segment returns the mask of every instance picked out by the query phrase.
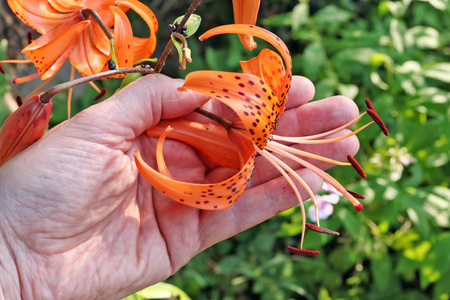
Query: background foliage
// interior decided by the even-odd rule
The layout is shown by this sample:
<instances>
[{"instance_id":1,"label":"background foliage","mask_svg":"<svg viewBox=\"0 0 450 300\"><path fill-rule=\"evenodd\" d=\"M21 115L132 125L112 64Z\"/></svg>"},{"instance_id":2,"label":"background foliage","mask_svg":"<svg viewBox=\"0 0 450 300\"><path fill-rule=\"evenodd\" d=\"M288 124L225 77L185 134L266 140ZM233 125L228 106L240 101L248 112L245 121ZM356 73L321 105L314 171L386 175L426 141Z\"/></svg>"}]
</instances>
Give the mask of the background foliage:
<instances>
[{"instance_id":1,"label":"background foliage","mask_svg":"<svg viewBox=\"0 0 450 300\"><path fill-rule=\"evenodd\" d=\"M374 125L359 134L361 149L357 157L369 177L361 181L351 168L330 169L331 173L348 188L366 196L363 211L357 214L349 203L342 201L335 206L333 216L321 223L326 227L342 232L340 237L329 237L308 232L305 247L320 250L322 255L312 258L288 255L287 245L298 246L301 223L300 210L295 208L202 252L177 273L167 280L195 299L450 299L450 188L449 140L450 116L450 4L448 0L373 1L369 0L307 1L271 0L262 2L258 24L276 33L285 41L293 54L294 74L306 76L316 84L316 99L338 94L349 96L363 109L364 98L371 98L391 132L386 139ZM193 60L186 71L177 71L177 56L172 56L163 72L171 76L182 76L196 69L214 69L239 71L239 60L248 59L258 53L245 51L236 37L227 35L200 43L194 38L189 39ZM160 20L160 42L155 56L159 55L169 36L168 24L187 9L188 4L183 1L143 1L153 8ZM197 35L214 26L232 22L231 1L204 1L196 12L204 18ZM91 104L96 92L87 88L74 100L74 113ZM67 118L63 95L61 101L56 104L52 118L53 126ZM115 81L103 81L111 93L119 83ZM0 75L0 96L6 91L4 77ZM258 49L268 46L258 39ZM0 117L5 118L5 107L1 106ZM0 56L4 54L5 45L0 43Z\"/></svg>"}]
</instances>

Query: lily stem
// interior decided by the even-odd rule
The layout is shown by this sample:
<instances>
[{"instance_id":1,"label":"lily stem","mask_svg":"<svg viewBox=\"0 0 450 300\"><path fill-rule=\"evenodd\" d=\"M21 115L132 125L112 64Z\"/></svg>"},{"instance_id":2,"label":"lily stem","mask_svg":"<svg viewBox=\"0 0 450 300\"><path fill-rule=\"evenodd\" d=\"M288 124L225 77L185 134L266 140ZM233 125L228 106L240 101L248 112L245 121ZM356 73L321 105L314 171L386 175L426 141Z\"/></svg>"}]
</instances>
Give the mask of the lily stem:
<instances>
[{"instance_id":1,"label":"lily stem","mask_svg":"<svg viewBox=\"0 0 450 300\"><path fill-rule=\"evenodd\" d=\"M224 128L228 130L229 129L232 127L232 122L229 121L219 116L205 110L201 108L196 108L194 111L210 119L215 121L220 125L224 127Z\"/></svg>"},{"instance_id":2,"label":"lily stem","mask_svg":"<svg viewBox=\"0 0 450 300\"><path fill-rule=\"evenodd\" d=\"M41 96L41 103L48 103L52 97L61 92L82 84L96 80L100 80L109 77L117 75L123 75L131 73L152 74L156 72L152 69L138 67L136 68L123 68L94 74L79 78L68 82L62 83L51 88L45 92Z\"/></svg>"},{"instance_id":3,"label":"lily stem","mask_svg":"<svg viewBox=\"0 0 450 300\"><path fill-rule=\"evenodd\" d=\"M173 48L173 42L170 38L163 52L154 69L156 73L160 73L162 69L169 54ZM191 5L181 21L177 26L175 32L181 32L182 29L192 14L201 2L203 0L195 0Z\"/></svg>"}]
</instances>

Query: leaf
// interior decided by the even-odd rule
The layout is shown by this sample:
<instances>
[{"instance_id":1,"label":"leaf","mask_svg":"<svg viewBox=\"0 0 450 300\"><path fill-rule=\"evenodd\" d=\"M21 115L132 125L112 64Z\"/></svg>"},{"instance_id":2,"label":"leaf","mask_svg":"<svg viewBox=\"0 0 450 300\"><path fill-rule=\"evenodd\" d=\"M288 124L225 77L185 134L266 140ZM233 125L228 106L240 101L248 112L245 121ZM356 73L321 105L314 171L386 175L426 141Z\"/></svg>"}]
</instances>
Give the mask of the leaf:
<instances>
[{"instance_id":1,"label":"leaf","mask_svg":"<svg viewBox=\"0 0 450 300\"><path fill-rule=\"evenodd\" d=\"M179 297L176 299L183 300L192 300L184 291L177 287L171 284L161 282L146 288L134 294L123 299L124 300L128 300L161 299L171 299L174 297Z\"/></svg>"},{"instance_id":2,"label":"leaf","mask_svg":"<svg viewBox=\"0 0 450 300\"><path fill-rule=\"evenodd\" d=\"M291 26L293 31L297 31L302 25L307 24L309 17L309 6L307 2L306 1L298 4L293 8L291 16Z\"/></svg>"},{"instance_id":3,"label":"leaf","mask_svg":"<svg viewBox=\"0 0 450 300\"><path fill-rule=\"evenodd\" d=\"M403 21L396 19L392 19L390 25L390 32L392 40L394 47L397 51L397 52L402 53L404 52L404 42L403 38L405 34L405 25Z\"/></svg>"},{"instance_id":4,"label":"leaf","mask_svg":"<svg viewBox=\"0 0 450 300\"><path fill-rule=\"evenodd\" d=\"M375 252L371 259L371 271L373 275L375 284L378 289L384 291L389 287L391 279L392 267L391 257L388 254L385 245L378 245L379 247Z\"/></svg>"},{"instance_id":5,"label":"leaf","mask_svg":"<svg viewBox=\"0 0 450 300\"><path fill-rule=\"evenodd\" d=\"M424 68L423 75L427 77L435 79L446 83L450 83L450 63L437 63L428 68Z\"/></svg>"},{"instance_id":6,"label":"leaf","mask_svg":"<svg viewBox=\"0 0 450 300\"><path fill-rule=\"evenodd\" d=\"M324 47L321 44L315 43L308 45L304 51L304 68L305 76L313 80L317 79L319 72L322 68L325 62L326 55Z\"/></svg>"},{"instance_id":7,"label":"leaf","mask_svg":"<svg viewBox=\"0 0 450 300\"><path fill-rule=\"evenodd\" d=\"M200 16L195 14L191 14L191 15L187 21L186 24L186 34L187 32L186 38L187 38L193 35L198 29L201 23L201 18ZM184 17L184 15L183 15L174 20L173 24L180 23Z\"/></svg>"},{"instance_id":8,"label":"leaf","mask_svg":"<svg viewBox=\"0 0 450 300\"><path fill-rule=\"evenodd\" d=\"M326 26L327 24L334 23L343 23L348 21L352 16L352 15L349 11L342 9L339 8L334 5L327 5L327 6L315 14L313 18L315 23L318 25L322 25Z\"/></svg>"}]
</instances>

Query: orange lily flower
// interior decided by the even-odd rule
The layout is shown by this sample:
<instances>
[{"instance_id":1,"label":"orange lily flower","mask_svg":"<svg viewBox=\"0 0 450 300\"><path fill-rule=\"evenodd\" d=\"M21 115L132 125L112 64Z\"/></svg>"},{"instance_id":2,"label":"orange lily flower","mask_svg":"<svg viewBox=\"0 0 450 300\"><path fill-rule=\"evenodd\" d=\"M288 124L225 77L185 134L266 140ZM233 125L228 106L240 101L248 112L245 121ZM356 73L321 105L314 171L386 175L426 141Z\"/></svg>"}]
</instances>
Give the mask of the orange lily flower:
<instances>
[{"instance_id":1,"label":"orange lily flower","mask_svg":"<svg viewBox=\"0 0 450 300\"><path fill-rule=\"evenodd\" d=\"M120 67L131 67L134 61L144 58L148 58L154 51L156 44L156 33L158 29L158 24L155 16L151 10L145 5L136 0L86 0L82 1L68 0L8 0L8 4L14 13L26 24L42 35L21 51L31 59L23 62L31 62L35 65L42 80L52 78L58 71L66 60L70 59L71 64L84 76L97 73L103 70L107 70L107 61L111 59L111 50L110 41L105 32L107 29L114 38L114 49ZM130 22L125 14L128 9L132 9L143 18L150 30L149 38L134 38ZM94 22L96 15L106 27L102 29L98 22ZM19 83L27 79L37 78L33 76L15 82Z\"/></svg>"},{"instance_id":2,"label":"orange lily flower","mask_svg":"<svg viewBox=\"0 0 450 300\"><path fill-rule=\"evenodd\" d=\"M255 25L256 23L258 13L260 5L260 0L233 0L233 8L235 24L242 24ZM255 43L252 35L244 34L238 34L239 38L241 42L247 50L251 50L256 48L257 44Z\"/></svg>"},{"instance_id":3,"label":"orange lily flower","mask_svg":"<svg viewBox=\"0 0 450 300\"><path fill-rule=\"evenodd\" d=\"M324 133L311 136L297 137L284 137L273 134L277 121L284 110L292 76L292 61L286 45L274 34L264 29L250 25L226 25L211 30L200 36L202 40L218 34L228 33L247 34L259 37L271 43L281 54L283 59L273 51L266 49L262 50L258 56L246 62L240 62L244 73L237 73L217 71L197 71L188 74L181 90L191 89L206 94L228 106L237 114L238 119L220 133L220 125L204 124L183 120L167 120L148 130L147 134L153 137L159 137L157 148L158 172L146 164L137 152L135 155L137 167L142 175L156 188L169 197L181 203L202 209L220 209L229 207L242 192L249 177L257 154L267 159L285 177L297 196L303 214L303 228L301 240L301 249L303 244L305 228L327 234L338 234L332 231L321 228L317 217L318 225L306 224L305 212L300 194L289 174L303 186L313 201L318 215L318 209L314 194L302 178L275 154L291 159L320 176L344 195L359 212L363 205L356 199L362 196L347 190L338 182L324 171L302 158L306 157L338 165L352 165L362 176L366 176L352 155L347 157L350 162L341 162L306 152L286 145L283 143L308 144L319 144L335 142L353 135L374 122L385 129L384 125L369 100L367 113L375 120L349 134L336 138L327 138L328 135L349 127L366 112L344 125ZM176 181L167 170L162 153L162 143L172 129L174 133L170 137L193 146L215 163L229 167L236 164L237 158L230 155L224 155L219 153L230 153L234 146L239 157L239 171L231 178L223 182L214 184L193 184ZM317 251L299 249L290 247L291 252L303 255L317 255ZM223 201L225 196L230 202Z\"/></svg>"}]
</instances>

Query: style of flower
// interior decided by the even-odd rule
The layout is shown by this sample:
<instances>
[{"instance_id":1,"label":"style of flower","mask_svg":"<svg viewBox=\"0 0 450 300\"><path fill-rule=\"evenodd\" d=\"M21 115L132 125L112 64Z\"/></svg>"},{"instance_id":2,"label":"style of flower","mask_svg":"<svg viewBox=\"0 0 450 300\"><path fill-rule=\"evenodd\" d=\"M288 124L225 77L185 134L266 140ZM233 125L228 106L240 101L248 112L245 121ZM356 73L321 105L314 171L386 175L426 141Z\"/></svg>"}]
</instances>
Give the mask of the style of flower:
<instances>
[{"instance_id":1,"label":"style of flower","mask_svg":"<svg viewBox=\"0 0 450 300\"><path fill-rule=\"evenodd\" d=\"M291 252L303 255L317 255L318 251L302 249L306 227L322 233L333 234L337 233L320 227L318 216L317 225L307 224L302 198L291 176L302 185L313 201L317 217L319 212L315 196L304 180L292 169L274 154L290 159L319 175L348 199L359 212L363 205L356 199L362 196L347 190L330 175L301 157L305 157L324 161L338 165L352 165L362 176L366 176L352 155L347 157L350 162L341 162L296 149L285 144L319 144L335 142L353 135L374 122L380 126L384 125L369 100L367 100L369 115L375 119L352 133L336 138L327 138L328 135L349 127L366 112L346 124L327 132L310 136L296 137L284 137L273 134L277 122L284 110L292 76L292 63L290 54L285 44L274 34L264 29L250 25L226 25L209 30L201 36L200 41L215 35L229 33L246 34L262 38L274 46L280 53L282 58L276 53L267 49L262 50L258 56L246 62L240 62L244 73L213 71L198 71L189 73L181 90L191 89L205 94L227 105L238 115L238 119L228 124L203 124L182 119L167 120L148 130L147 134L153 137L159 137L156 151L156 155L159 172L147 165L138 152L135 153L136 163L141 174L157 189L170 198L181 203L201 209L223 209L232 205L243 191L251 175L257 154L267 159L286 179L293 190L299 202L303 218L303 228L300 245L300 249L290 247ZM170 138L189 144L207 156L211 161L222 166L231 167L239 170L234 176L222 182L211 184L196 184L177 181L170 174L165 164L162 152L163 142L171 131Z\"/></svg>"},{"instance_id":2,"label":"style of flower","mask_svg":"<svg viewBox=\"0 0 450 300\"><path fill-rule=\"evenodd\" d=\"M233 8L235 24L241 24L256 25L257 17L260 5L260 0L233 0ZM244 34L239 34L238 36L241 42L247 50L251 50L256 48L256 43L255 43L252 35Z\"/></svg>"},{"instance_id":3,"label":"style of flower","mask_svg":"<svg viewBox=\"0 0 450 300\"><path fill-rule=\"evenodd\" d=\"M15 84L39 77L43 80L51 79L59 70L65 61L69 59L72 65L82 76L94 74L108 69L107 63L111 58L111 39L107 35L113 38L115 54L119 67L131 67L134 61L149 57L154 51L156 44L156 33L158 29L158 25L155 15L147 6L136 0L85 0L81 1L69 0L8 0L8 4L12 10L22 21L42 35L25 47L22 51L31 60L15 61L2 61L6 62L33 63L37 69L38 73L16 80ZM125 13L130 9L134 10L146 23L151 31L148 38L133 37L132 27Z\"/></svg>"}]
</instances>

